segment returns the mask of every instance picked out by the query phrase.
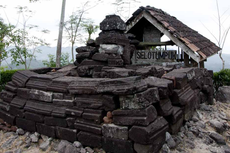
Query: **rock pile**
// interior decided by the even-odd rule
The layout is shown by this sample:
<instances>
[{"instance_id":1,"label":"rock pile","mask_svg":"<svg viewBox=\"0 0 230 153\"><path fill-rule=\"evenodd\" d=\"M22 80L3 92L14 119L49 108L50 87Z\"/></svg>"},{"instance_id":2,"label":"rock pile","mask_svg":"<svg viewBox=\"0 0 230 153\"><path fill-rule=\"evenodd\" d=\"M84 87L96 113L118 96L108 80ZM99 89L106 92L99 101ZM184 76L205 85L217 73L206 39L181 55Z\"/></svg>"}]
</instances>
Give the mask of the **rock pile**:
<instances>
[{"instance_id":1,"label":"rock pile","mask_svg":"<svg viewBox=\"0 0 230 153\"><path fill-rule=\"evenodd\" d=\"M213 89L212 84L212 72L205 69L193 68L184 68L180 69L168 68L157 66L138 66L130 65L131 51L132 47L129 40L123 33L125 29L125 24L116 16L107 16L105 20L101 23L102 32L95 42L100 48L89 46L77 48L77 66L70 66L54 70L47 69L18 71L14 75L11 82L7 83L5 90L0 93L0 117L9 124L31 132L36 132L50 137L62 139L72 142L77 140L81 142L83 146L89 146L95 148L102 148L108 152L121 153L146 152L157 152L165 142L165 133L168 131L174 134L178 132L184 121L191 119L195 109L203 102L207 101L212 104ZM91 45L95 43L89 43Z\"/></svg>"}]
</instances>

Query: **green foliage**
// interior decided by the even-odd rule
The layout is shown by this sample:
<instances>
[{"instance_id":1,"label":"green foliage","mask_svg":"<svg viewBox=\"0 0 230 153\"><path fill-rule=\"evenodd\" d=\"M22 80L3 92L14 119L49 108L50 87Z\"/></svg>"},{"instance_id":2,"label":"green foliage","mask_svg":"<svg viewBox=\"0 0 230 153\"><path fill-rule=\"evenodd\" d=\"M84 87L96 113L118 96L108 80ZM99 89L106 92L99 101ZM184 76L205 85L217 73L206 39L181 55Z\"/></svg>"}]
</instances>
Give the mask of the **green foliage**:
<instances>
[{"instance_id":1,"label":"green foliage","mask_svg":"<svg viewBox=\"0 0 230 153\"><path fill-rule=\"evenodd\" d=\"M2 91L3 90L6 83L10 81L11 81L11 79L14 73L18 71L19 70L8 70L4 71L0 71L0 91Z\"/></svg>"},{"instance_id":2,"label":"green foliage","mask_svg":"<svg viewBox=\"0 0 230 153\"><path fill-rule=\"evenodd\" d=\"M92 21L89 21L89 22L82 25L84 29L88 34L88 38L87 41L91 39L91 35L96 32L98 32L96 31L100 28L99 27L98 25L94 25Z\"/></svg>"},{"instance_id":3,"label":"green foliage","mask_svg":"<svg viewBox=\"0 0 230 153\"><path fill-rule=\"evenodd\" d=\"M230 69L224 69L218 72L215 72L214 75L213 79L214 81L214 87L216 90L217 91L219 87L227 85L225 86L229 86L230 84Z\"/></svg>"},{"instance_id":4,"label":"green foliage","mask_svg":"<svg viewBox=\"0 0 230 153\"><path fill-rule=\"evenodd\" d=\"M56 59L54 55L48 54L48 60L44 60L42 61L45 66L50 67L56 67ZM69 58L69 54L67 53L62 53L61 58L61 67L69 64L70 63Z\"/></svg>"}]
</instances>

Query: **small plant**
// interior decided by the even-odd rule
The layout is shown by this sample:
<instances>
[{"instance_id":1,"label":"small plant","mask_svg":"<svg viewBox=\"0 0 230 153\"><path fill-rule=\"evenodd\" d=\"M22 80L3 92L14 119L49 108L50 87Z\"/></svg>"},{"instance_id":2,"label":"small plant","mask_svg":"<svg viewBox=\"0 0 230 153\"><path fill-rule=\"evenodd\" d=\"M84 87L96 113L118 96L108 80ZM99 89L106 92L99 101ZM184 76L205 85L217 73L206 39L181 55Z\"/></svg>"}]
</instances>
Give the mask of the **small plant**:
<instances>
[{"instance_id":1,"label":"small plant","mask_svg":"<svg viewBox=\"0 0 230 153\"><path fill-rule=\"evenodd\" d=\"M6 83L11 81L11 79L14 73L18 71L19 70L7 70L5 71L0 71L0 90L1 92L4 88Z\"/></svg>"},{"instance_id":2,"label":"small plant","mask_svg":"<svg viewBox=\"0 0 230 153\"><path fill-rule=\"evenodd\" d=\"M230 69L224 69L218 72L215 72L214 75L213 80L214 80L213 84L214 82L214 87L216 90L217 91L219 87L224 86L229 86L230 84Z\"/></svg>"}]
</instances>

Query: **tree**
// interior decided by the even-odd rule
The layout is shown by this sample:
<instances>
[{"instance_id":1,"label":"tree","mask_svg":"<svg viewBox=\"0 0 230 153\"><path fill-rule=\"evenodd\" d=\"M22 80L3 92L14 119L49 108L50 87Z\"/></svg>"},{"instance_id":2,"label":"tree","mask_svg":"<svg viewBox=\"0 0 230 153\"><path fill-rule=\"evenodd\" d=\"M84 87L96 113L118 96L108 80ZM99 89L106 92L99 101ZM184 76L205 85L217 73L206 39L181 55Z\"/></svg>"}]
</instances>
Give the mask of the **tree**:
<instances>
[{"instance_id":1,"label":"tree","mask_svg":"<svg viewBox=\"0 0 230 153\"><path fill-rule=\"evenodd\" d=\"M83 24L83 27L86 33L87 31L88 35L87 41L91 39L91 35L96 32L98 32L96 31L100 28L99 27L98 25L94 25L92 21L88 21L90 22L88 23Z\"/></svg>"},{"instance_id":2,"label":"tree","mask_svg":"<svg viewBox=\"0 0 230 153\"><path fill-rule=\"evenodd\" d=\"M50 67L56 67L56 60L54 55L48 54L48 60L44 60L42 61L45 66ZM61 56L61 61L60 59L61 63L60 65L61 67L69 64L70 63L69 58L69 54L67 53L63 53Z\"/></svg>"},{"instance_id":3,"label":"tree","mask_svg":"<svg viewBox=\"0 0 230 153\"><path fill-rule=\"evenodd\" d=\"M129 19L129 18L131 14L131 8L135 7L135 3L136 4L140 2L137 0L114 0L114 2L112 2L113 6L114 4L116 8L114 9L116 9L115 12L119 15L125 20Z\"/></svg>"},{"instance_id":4,"label":"tree","mask_svg":"<svg viewBox=\"0 0 230 153\"><path fill-rule=\"evenodd\" d=\"M64 25L65 9L66 0L63 0L62 2L62 6L61 17L59 27L59 32L57 45L56 58L56 66L59 67L60 67L61 50L62 44L62 38Z\"/></svg>"},{"instance_id":5,"label":"tree","mask_svg":"<svg viewBox=\"0 0 230 153\"><path fill-rule=\"evenodd\" d=\"M230 16L229 14L226 18L225 13L229 10L227 9L222 15L220 12L218 0L216 0L217 16L218 30L218 34L216 35L203 24L203 25L209 32L214 38L216 41L218 45L221 49L219 52L219 56L222 61L222 69L226 68L225 67L225 62L222 56L222 52L224 48L226 41L226 39L229 33L230 27L230 25L226 26L228 27L226 29L224 24L225 22L229 17Z\"/></svg>"},{"instance_id":6,"label":"tree","mask_svg":"<svg viewBox=\"0 0 230 153\"><path fill-rule=\"evenodd\" d=\"M30 32L31 29L38 28L36 25L30 25L27 23L29 19L31 16L32 11L28 10L28 8L26 7L18 7L18 12L22 17L22 21L19 21L19 22L22 26L22 28L16 28L10 32L9 36L9 40L11 49L9 49L12 63L17 65L21 64L25 66L25 69L29 69L32 59L34 59L36 58L35 53L40 52L42 51L37 47L41 46L45 46L49 45L42 39L31 35ZM42 30L41 33L46 33L49 31L45 30Z\"/></svg>"}]
</instances>

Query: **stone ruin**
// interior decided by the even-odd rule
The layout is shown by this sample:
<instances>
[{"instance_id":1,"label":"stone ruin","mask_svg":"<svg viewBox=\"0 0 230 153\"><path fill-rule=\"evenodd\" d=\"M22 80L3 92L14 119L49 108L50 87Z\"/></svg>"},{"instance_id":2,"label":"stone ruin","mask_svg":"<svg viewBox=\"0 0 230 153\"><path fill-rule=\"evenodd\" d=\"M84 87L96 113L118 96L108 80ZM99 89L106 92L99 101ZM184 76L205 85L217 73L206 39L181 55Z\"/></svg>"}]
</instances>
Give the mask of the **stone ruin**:
<instances>
[{"instance_id":1,"label":"stone ruin","mask_svg":"<svg viewBox=\"0 0 230 153\"><path fill-rule=\"evenodd\" d=\"M213 72L205 69L193 68L185 68L165 67L150 65L146 66L142 65L132 65L130 60L136 44L138 42L132 34L124 34L126 27L124 22L116 15L107 16L100 26L102 31L96 41L88 41L87 46L76 48L77 53L75 64L60 69L48 68L18 71L12 76L12 81L7 83L5 90L0 93L0 118L9 124L13 125L31 132L37 132L55 138L59 138L73 142L77 140L81 142L84 146L88 146L98 148L103 148L106 152L119 153L141 153L158 152L165 142L165 134L167 131L174 135L178 132L184 121L188 121L192 117L193 113L200 103L207 102L213 104L213 84L212 80Z\"/></svg>"}]
</instances>

